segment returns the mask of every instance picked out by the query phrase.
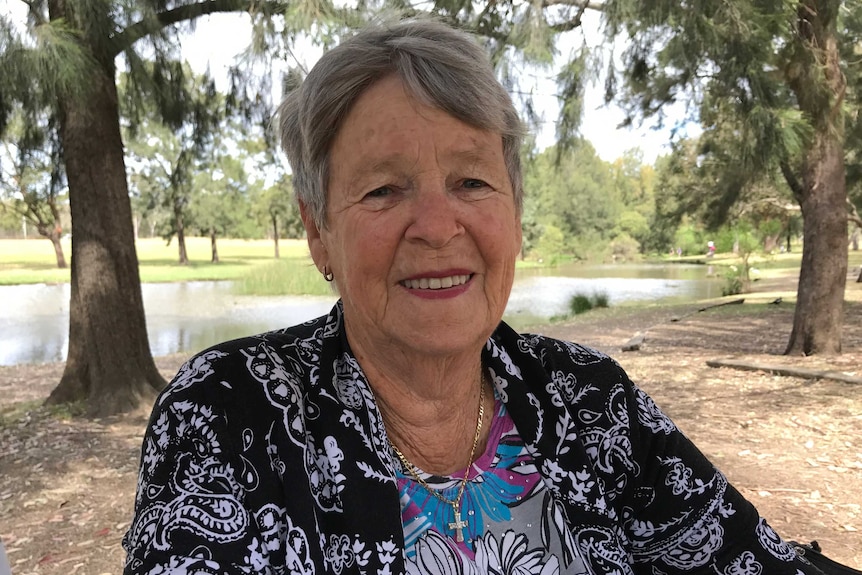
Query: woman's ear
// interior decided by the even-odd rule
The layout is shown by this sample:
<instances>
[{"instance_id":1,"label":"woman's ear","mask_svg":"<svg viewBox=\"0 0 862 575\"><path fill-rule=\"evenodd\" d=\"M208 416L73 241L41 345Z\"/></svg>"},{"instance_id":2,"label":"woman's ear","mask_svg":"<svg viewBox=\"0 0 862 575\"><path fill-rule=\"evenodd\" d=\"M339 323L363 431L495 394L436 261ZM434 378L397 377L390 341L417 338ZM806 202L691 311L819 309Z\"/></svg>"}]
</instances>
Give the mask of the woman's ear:
<instances>
[{"instance_id":1,"label":"woman's ear","mask_svg":"<svg viewBox=\"0 0 862 575\"><path fill-rule=\"evenodd\" d=\"M328 252L323 242L321 232L308 208L304 203L300 201L299 206L301 218L306 232L307 240L311 256L318 269L323 273L323 267L329 265L329 259Z\"/></svg>"}]
</instances>

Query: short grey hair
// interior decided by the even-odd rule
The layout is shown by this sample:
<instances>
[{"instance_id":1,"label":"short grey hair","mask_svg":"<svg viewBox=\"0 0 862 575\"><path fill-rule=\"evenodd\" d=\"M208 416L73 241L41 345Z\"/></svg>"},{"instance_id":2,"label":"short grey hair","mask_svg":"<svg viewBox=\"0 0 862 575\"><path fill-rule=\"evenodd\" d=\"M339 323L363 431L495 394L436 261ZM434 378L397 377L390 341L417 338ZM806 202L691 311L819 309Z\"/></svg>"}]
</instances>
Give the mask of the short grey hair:
<instances>
[{"instance_id":1,"label":"short grey hair","mask_svg":"<svg viewBox=\"0 0 862 575\"><path fill-rule=\"evenodd\" d=\"M508 93L496 78L488 54L470 35L429 18L413 18L394 22L377 23L368 26L323 55L300 85L285 96L279 107L278 116L281 143L293 171L293 184L297 200L307 208L319 228L326 225L327 190L330 172L330 149L343 122L357 98L375 82L393 74L400 78L409 93L427 105L434 107L475 128L501 134L504 157L518 212L522 209L523 191L520 151L524 128Z\"/></svg>"}]
</instances>

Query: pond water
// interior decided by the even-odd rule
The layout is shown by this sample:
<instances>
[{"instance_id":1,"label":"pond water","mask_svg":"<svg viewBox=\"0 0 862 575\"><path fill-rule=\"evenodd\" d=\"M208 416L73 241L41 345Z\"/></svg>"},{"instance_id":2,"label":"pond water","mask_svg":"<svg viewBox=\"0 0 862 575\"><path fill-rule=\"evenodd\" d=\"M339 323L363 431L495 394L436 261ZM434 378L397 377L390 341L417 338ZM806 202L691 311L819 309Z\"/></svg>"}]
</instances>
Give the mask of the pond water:
<instances>
[{"instance_id":1,"label":"pond water","mask_svg":"<svg viewBox=\"0 0 862 575\"><path fill-rule=\"evenodd\" d=\"M151 349L155 356L181 352L190 354L222 341L292 325L328 313L336 297L283 296L275 297L236 296L232 293L230 282L186 282L167 284L146 284L142 286ZM518 328L544 321L553 316L565 313L570 297L577 293L590 294L599 292L607 294L612 306L643 301L692 301L721 296L721 283L709 278L706 266L668 265L625 265L602 266L561 266L556 268L519 270L504 318ZM30 285L0 286L0 365L58 361L65 358L68 340L68 313L70 289L68 284L50 285Z\"/></svg>"}]
</instances>

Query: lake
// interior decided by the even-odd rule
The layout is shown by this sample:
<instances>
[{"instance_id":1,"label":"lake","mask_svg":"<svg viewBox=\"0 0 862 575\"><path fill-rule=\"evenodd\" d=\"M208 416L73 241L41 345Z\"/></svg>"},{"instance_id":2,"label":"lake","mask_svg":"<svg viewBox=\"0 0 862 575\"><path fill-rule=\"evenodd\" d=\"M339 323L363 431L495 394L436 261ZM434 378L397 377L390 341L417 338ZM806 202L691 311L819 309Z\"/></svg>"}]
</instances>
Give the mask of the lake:
<instances>
[{"instance_id":1,"label":"lake","mask_svg":"<svg viewBox=\"0 0 862 575\"><path fill-rule=\"evenodd\" d=\"M191 354L222 341L292 325L327 313L335 301L335 297L286 296L272 297L238 296L232 293L230 282L187 282L142 285L151 348L155 357L180 352ZM646 264L584 265L571 264L552 268L519 269L504 318L518 329L566 313L569 298L575 294L606 293L612 306L648 301L687 302L721 296L722 281L709 277L707 266ZM0 286L0 365L51 362L65 359L68 341L68 313L70 288L68 284L48 285L47 284Z\"/></svg>"}]
</instances>

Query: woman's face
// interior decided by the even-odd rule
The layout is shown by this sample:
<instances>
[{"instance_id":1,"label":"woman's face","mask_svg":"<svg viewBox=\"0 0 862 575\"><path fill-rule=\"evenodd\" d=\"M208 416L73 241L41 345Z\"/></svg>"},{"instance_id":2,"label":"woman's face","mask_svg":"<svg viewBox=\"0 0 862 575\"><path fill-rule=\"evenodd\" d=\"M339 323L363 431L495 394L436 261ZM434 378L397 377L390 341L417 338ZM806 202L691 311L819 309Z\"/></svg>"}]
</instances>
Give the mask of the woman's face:
<instances>
[{"instance_id":1,"label":"woman's face","mask_svg":"<svg viewBox=\"0 0 862 575\"><path fill-rule=\"evenodd\" d=\"M504 158L501 135L474 128L435 108L427 107L407 94L399 78L392 75L370 86L356 101L335 138L330 155L331 173L328 188L327 226L318 230L304 209L303 217L313 258L320 269L325 263L334 274L343 302L348 336L356 352L372 350L376 353L456 354L481 348L502 317L513 280L515 261L520 250L521 227Z\"/></svg>"}]
</instances>

